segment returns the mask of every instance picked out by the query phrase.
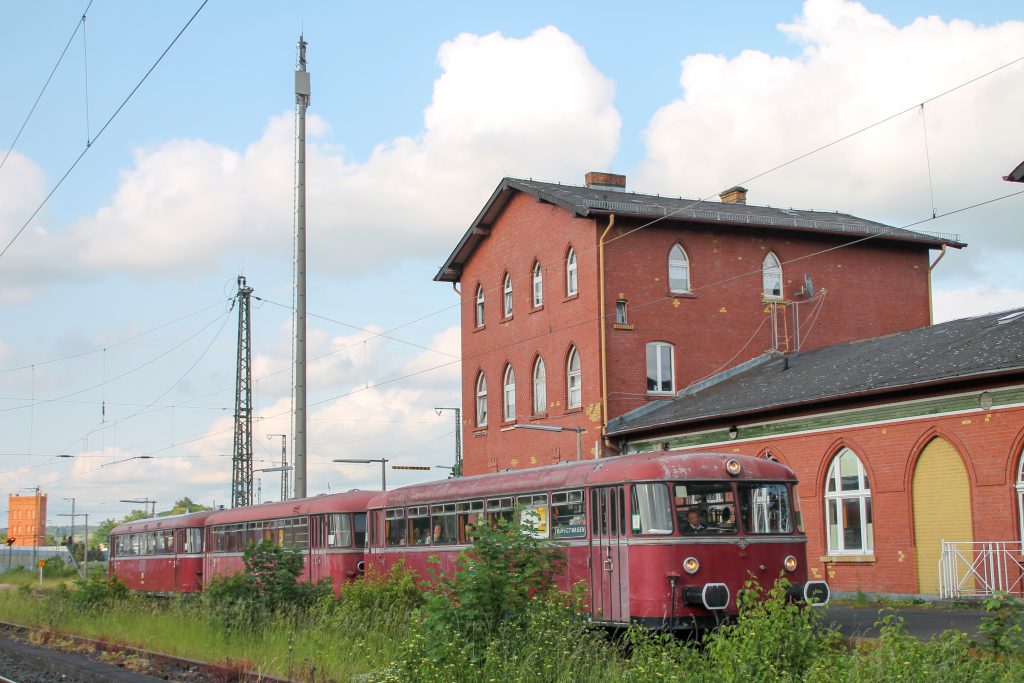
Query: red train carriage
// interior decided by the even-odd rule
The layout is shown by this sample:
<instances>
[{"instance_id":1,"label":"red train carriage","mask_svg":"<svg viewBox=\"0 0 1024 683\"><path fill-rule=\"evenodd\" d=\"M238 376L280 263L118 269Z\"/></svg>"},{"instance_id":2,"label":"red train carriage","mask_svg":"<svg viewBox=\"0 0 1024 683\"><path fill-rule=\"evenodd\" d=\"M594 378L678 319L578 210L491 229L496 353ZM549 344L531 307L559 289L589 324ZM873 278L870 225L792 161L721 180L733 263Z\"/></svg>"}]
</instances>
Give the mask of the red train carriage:
<instances>
[{"instance_id":1,"label":"red train carriage","mask_svg":"<svg viewBox=\"0 0 1024 683\"><path fill-rule=\"evenodd\" d=\"M512 518L517 510L522 520L530 521L539 537L556 539L565 547L568 563L561 581L563 589L582 580L589 588L589 611L595 622L618 627L634 621L658 629L691 629L707 627L737 612L736 595L751 576L767 586L781 575L791 581L793 594L823 605L828 599L827 583L806 581L806 538L798 528L794 473L783 465L768 460L712 453L657 453L581 462L411 486L378 495L370 504L369 560L385 570L399 560L426 577L429 557L436 556L445 572L452 571L457 554L468 547L472 526L497 517Z\"/></svg>"},{"instance_id":2,"label":"red train carriage","mask_svg":"<svg viewBox=\"0 0 1024 683\"><path fill-rule=\"evenodd\" d=\"M301 579L315 581L331 577L336 593L343 582L361 574L364 570L364 550L366 534L366 511L369 501L378 493L365 491L353 491L345 493L333 494L219 511L211 514L207 520L207 547L205 573L207 579L219 575L232 575L244 570L243 554L248 544L269 540L282 547L301 550L305 561Z\"/></svg>"},{"instance_id":3,"label":"red train carriage","mask_svg":"<svg viewBox=\"0 0 1024 683\"><path fill-rule=\"evenodd\" d=\"M110 552L109 573L122 579L131 590L157 593L192 592L201 590L203 573L203 525L213 511L194 513L140 520L119 525L110 531Z\"/></svg>"}]
</instances>

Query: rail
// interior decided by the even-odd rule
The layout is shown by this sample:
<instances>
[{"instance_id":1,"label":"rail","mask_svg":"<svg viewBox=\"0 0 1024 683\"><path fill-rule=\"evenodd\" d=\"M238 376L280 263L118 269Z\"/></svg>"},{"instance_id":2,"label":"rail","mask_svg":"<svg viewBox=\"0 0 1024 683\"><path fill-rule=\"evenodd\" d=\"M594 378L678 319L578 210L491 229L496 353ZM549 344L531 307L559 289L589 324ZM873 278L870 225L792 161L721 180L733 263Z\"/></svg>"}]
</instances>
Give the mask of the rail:
<instances>
[{"instance_id":1,"label":"rail","mask_svg":"<svg viewBox=\"0 0 1024 683\"><path fill-rule=\"evenodd\" d=\"M1020 543L1004 541L964 542L942 541L939 565L939 595L944 598L978 597L991 596L1000 592L1024 596L1024 560L1022 560Z\"/></svg>"}]
</instances>

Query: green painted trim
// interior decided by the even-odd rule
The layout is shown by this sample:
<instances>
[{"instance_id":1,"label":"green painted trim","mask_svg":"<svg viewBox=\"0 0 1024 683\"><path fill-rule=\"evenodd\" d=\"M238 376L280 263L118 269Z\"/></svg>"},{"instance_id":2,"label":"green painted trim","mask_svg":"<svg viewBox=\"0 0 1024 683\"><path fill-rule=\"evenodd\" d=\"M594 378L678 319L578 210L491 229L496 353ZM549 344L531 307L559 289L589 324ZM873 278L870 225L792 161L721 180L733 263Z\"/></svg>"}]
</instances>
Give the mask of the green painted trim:
<instances>
[{"instance_id":1,"label":"green painted trim","mask_svg":"<svg viewBox=\"0 0 1024 683\"><path fill-rule=\"evenodd\" d=\"M974 410L979 410L978 393L968 394L910 403L901 403L835 413L827 413L795 419L742 427L738 438L733 442L759 439L808 431L833 429L877 422L881 422ZM661 450L661 444L668 443L670 449L675 449L730 441L727 428L651 439L630 440L625 444L624 455ZM1004 406L1024 403L1024 387L1001 390L988 390L993 399L992 409Z\"/></svg>"}]
</instances>

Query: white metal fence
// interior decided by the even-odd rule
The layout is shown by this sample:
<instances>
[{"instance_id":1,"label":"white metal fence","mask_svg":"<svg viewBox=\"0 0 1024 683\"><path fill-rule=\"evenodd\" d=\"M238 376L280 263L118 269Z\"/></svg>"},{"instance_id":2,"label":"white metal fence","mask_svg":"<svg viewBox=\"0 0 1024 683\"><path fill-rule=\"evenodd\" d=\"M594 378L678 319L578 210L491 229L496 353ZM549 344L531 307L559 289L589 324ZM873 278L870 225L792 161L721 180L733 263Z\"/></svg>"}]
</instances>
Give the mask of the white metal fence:
<instances>
[{"instance_id":1,"label":"white metal fence","mask_svg":"<svg viewBox=\"0 0 1024 683\"><path fill-rule=\"evenodd\" d=\"M973 542L958 542L942 541L942 550L939 562L939 595L945 598L955 598L971 596L991 596L998 591L1024 596L1024 560L1022 560L1020 543L1003 541Z\"/></svg>"}]
</instances>

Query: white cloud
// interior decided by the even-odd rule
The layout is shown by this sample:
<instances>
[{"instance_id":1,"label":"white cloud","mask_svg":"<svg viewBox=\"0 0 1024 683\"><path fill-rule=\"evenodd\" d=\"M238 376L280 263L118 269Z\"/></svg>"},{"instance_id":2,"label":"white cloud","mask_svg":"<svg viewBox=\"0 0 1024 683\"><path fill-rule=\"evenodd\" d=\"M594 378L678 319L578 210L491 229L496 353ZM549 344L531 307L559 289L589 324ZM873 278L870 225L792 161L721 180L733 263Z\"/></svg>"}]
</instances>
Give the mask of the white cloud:
<instances>
[{"instance_id":1,"label":"white cloud","mask_svg":"<svg viewBox=\"0 0 1024 683\"><path fill-rule=\"evenodd\" d=\"M314 115L308 121L308 245L313 267L355 273L404 257L433 254L439 263L502 175L528 175L548 178L581 177L586 170L606 167L618 149L620 118L613 104L614 85L593 67L582 48L563 32L549 26L521 39L492 34L481 36L463 34L442 45L437 56L443 72L435 84L433 98L424 115L424 129L414 137L402 137L380 144L364 163L342 158L329 144L316 144L327 135L327 123ZM134 152L134 166L125 172L111 203L74 226L73 243L84 268L155 274L206 271L227 259L244 258L244 254L290 254L292 229L292 115L272 119L262 138L240 153L203 140L175 140Z\"/></svg>"},{"instance_id":2,"label":"white cloud","mask_svg":"<svg viewBox=\"0 0 1024 683\"><path fill-rule=\"evenodd\" d=\"M749 49L732 58L705 53L683 59L680 81L684 95L656 112L646 132L647 155L634 186L691 197L714 195L732 185L1020 57L1024 22L1006 22L989 28L927 16L900 28L857 3L837 0L807 0L802 16L778 29L805 47L799 58L778 57ZM915 110L802 161L747 184L750 203L838 210L899 225L932 216L921 114ZM1014 191L1001 177L1021 161L1022 148L1007 141L1022 138L1018 113L1024 108L1024 91L1014 86L1024 71L1020 63L925 105L925 114L936 208L939 214ZM1024 203L1018 198L922 225L918 229L961 234L972 246L961 253L951 253L943 265L944 277L987 278L989 284L1023 285L1019 269L994 273L986 267L999 252L1024 253L1024 234L1016 226Z\"/></svg>"},{"instance_id":3,"label":"white cloud","mask_svg":"<svg viewBox=\"0 0 1024 683\"><path fill-rule=\"evenodd\" d=\"M936 323L967 317L1008 310L1024 306L1024 288L995 288L982 285L976 285L964 289L937 291L934 294L933 318Z\"/></svg>"}]
</instances>

